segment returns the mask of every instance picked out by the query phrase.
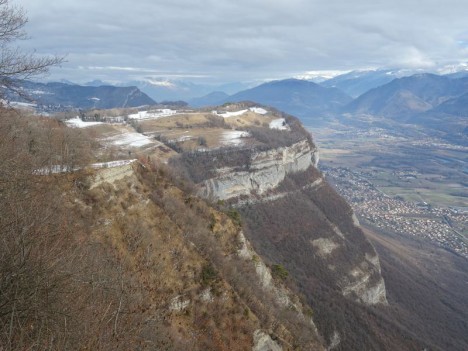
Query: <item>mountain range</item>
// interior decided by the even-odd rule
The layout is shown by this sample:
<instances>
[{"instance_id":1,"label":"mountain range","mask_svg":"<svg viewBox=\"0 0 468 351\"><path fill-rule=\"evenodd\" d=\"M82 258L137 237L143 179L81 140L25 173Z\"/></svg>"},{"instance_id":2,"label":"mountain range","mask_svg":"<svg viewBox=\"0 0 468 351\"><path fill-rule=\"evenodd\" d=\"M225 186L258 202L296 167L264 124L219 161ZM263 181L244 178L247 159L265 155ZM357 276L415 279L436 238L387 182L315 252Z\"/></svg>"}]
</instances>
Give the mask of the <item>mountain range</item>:
<instances>
[{"instance_id":1,"label":"mountain range","mask_svg":"<svg viewBox=\"0 0 468 351\"><path fill-rule=\"evenodd\" d=\"M426 73L420 73L406 76L411 71L393 70L379 70L377 71L353 72L339 76L318 84L307 80L289 79L267 82L255 87L235 92L245 84L232 83L212 92L209 87L180 81L134 82L140 86L119 87L109 86L100 81L89 82L87 86L81 86L70 82L62 83L35 83L25 81L21 82L21 90L39 105L46 106L53 111L72 108L91 109L95 108L132 107L157 104L154 100L141 90L151 91L153 96L159 96L156 100L160 102L169 99L180 99L184 96L190 97L187 101L192 107L202 107L219 105L231 102L249 101L272 107L298 117L307 125L323 124L338 119L343 115L374 116L398 122L411 123L431 128L438 131L460 134L466 127L468 83L465 71L443 76ZM26 101L16 96L9 96L9 101ZM201 93L209 92L203 96L195 98L196 92ZM221 88L234 93L230 95ZM351 98L361 93L357 98Z\"/></svg>"},{"instance_id":2,"label":"mountain range","mask_svg":"<svg viewBox=\"0 0 468 351\"><path fill-rule=\"evenodd\" d=\"M265 105L271 106L305 120L312 118L316 120L321 119L332 114L338 113L352 98L338 89L324 87L318 84L308 81L296 79L287 79L264 83L256 87L242 91L227 97L219 93L214 96L211 94L199 99L193 100L197 106L220 104L231 102L251 101ZM221 96L220 101L213 98L217 96Z\"/></svg>"},{"instance_id":3,"label":"mountain range","mask_svg":"<svg viewBox=\"0 0 468 351\"><path fill-rule=\"evenodd\" d=\"M80 108L81 109L105 109L119 107L136 107L146 105L153 105L157 103L144 93L134 86L125 87L105 86L82 86L74 84L55 82L45 84L28 81L16 82L19 87L19 94L14 92L6 92L6 96L9 101L22 102L34 102L40 109L51 110L53 111Z\"/></svg>"},{"instance_id":4,"label":"mountain range","mask_svg":"<svg viewBox=\"0 0 468 351\"><path fill-rule=\"evenodd\" d=\"M312 82L295 79L288 79L286 80L276 81L265 83L257 87L237 93L226 98L224 102L238 102L248 100L271 106L301 118L320 117L338 112L343 106L353 99L338 89L334 88L327 88Z\"/></svg>"},{"instance_id":5,"label":"mountain range","mask_svg":"<svg viewBox=\"0 0 468 351\"><path fill-rule=\"evenodd\" d=\"M449 100L459 97L468 91L468 78L452 79L444 76L440 76L432 74L418 74L412 76L395 79L384 85L373 89L363 94L345 107L346 112L359 113L364 113L400 119L409 118L415 114L428 111Z\"/></svg>"},{"instance_id":6,"label":"mountain range","mask_svg":"<svg viewBox=\"0 0 468 351\"><path fill-rule=\"evenodd\" d=\"M416 71L406 70L365 70L363 71L354 71L334 77L320 83L322 86L338 88L350 96L356 98L369 90L383 85L390 82L395 79L414 74Z\"/></svg>"},{"instance_id":7,"label":"mountain range","mask_svg":"<svg viewBox=\"0 0 468 351\"><path fill-rule=\"evenodd\" d=\"M143 92L153 99L159 102L164 101L175 101L182 100L186 101L218 91L221 91L227 94L234 94L240 91L248 88L253 85L249 83L234 82L223 84L203 84L177 79L178 80L162 79L151 79L136 80L122 83L118 85L123 87L128 86L136 86ZM93 81L86 84L87 85L105 85L105 83L100 81Z\"/></svg>"},{"instance_id":8,"label":"mountain range","mask_svg":"<svg viewBox=\"0 0 468 351\"><path fill-rule=\"evenodd\" d=\"M390 121L397 122L397 127L401 128L401 123L408 123L424 127L433 132L443 133L439 136L447 137L452 140L464 141L468 135L467 121L468 115L468 78L452 79L446 76L440 76L432 74L418 74L413 76L396 79L380 87L374 88L354 100L341 111L354 116L365 115L382 117Z\"/></svg>"}]
</instances>

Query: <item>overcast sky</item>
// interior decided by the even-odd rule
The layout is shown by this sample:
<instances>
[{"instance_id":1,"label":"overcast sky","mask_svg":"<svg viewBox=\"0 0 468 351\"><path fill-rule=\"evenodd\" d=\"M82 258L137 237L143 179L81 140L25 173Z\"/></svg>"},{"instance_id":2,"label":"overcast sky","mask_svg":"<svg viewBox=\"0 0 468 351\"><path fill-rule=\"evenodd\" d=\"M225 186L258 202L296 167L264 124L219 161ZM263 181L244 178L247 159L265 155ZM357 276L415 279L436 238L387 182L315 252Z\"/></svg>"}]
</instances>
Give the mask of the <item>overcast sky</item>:
<instances>
[{"instance_id":1,"label":"overcast sky","mask_svg":"<svg viewBox=\"0 0 468 351\"><path fill-rule=\"evenodd\" d=\"M276 79L302 75L308 71L327 70L349 70L371 68L392 68L396 67L432 69L445 65L468 61L468 0L458 0L221 0L9 0L21 6L28 12L29 22L26 29L31 39L21 45L42 54L67 55L67 62L60 68L53 69L49 79L65 78L78 82L100 79L107 81L126 81L145 77L162 78L180 78L193 81L209 80L221 82Z\"/></svg>"}]
</instances>

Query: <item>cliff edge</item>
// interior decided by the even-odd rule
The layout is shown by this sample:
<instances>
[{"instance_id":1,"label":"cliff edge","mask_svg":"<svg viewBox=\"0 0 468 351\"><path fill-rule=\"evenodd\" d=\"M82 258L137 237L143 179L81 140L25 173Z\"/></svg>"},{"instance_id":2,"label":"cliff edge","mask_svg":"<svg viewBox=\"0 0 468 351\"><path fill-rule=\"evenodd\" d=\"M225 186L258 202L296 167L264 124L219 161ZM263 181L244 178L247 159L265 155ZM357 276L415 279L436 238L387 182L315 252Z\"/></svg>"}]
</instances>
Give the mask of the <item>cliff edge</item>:
<instances>
[{"instance_id":1,"label":"cliff edge","mask_svg":"<svg viewBox=\"0 0 468 351\"><path fill-rule=\"evenodd\" d=\"M237 147L206 149L184 153L172 163L196 183L197 193L204 198L236 208L240 212L248 239L252 242L256 250L272 264L283 264L298 279L313 285L312 281L322 280L348 298L370 305L387 303L384 281L380 272L379 259L371 244L366 240L350 207L329 185L317 168L318 151L310 136L297 119L287 115L280 131L265 127L243 125L246 135L252 139L248 147L244 144ZM305 276L299 272L307 271Z\"/></svg>"}]
</instances>

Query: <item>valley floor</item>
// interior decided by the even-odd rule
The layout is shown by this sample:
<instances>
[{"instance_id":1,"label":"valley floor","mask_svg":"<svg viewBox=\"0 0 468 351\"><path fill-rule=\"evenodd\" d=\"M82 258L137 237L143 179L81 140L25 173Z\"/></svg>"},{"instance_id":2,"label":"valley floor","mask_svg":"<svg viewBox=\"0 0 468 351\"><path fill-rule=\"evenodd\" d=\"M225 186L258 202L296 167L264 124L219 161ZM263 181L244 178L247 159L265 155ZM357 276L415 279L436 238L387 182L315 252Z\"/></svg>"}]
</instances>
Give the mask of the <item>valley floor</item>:
<instances>
[{"instance_id":1,"label":"valley floor","mask_svg":"<svg viewBox=\"0 0 468 351\"><path fill-rule=\"evenodd\" d=\"M406 201L400 197L392 197L385 194L364 177L360 171L354 171L348 168L323 166L322 170L327 174L327 179L334 184L337 190L351 205L362 222L370 224L377 228L405 235L427 240L432 243L468 258L468 239L466 235L468 219L468 212L452 208L446 208L430 205L426 203L417 203Z\"/></svg>"},{"instance_id":2,"label":"valley floor","mask_svg":"<svg viewBox=\"0 0 468 351\"><path fill-rule=\"evenodd\" d=\"M335 185L339 193L345 197L362 220L381 229L428 240L435 244L468 258L468 194L466 185L468 180L466 153L467 147L424 135L412 130L408 132L397 132L376 128L361 129L349 127L345 130L340 125L336 129L328 128L312 129L313 134L319 146L321 158L320 168L327 174L327 178Z\"/></svg>"},{"instance_id":3,"label":"valley floor","mask_svg":"<svg viewBox=\"0 0 468 351\"><path fill-rule=\"evenodd\" d=\"M466 185L468 181L468 161L466 157L468 150L468 146L446 140L434 135L426 130L421 130L414 126L407 125L393 126L389 128L381 128L369 125L359 127L345 126L341 124L335 124L321 128L309 128L320 150L322 165L333 167L347 167L356 172L360 172L362 177L372 182L376 187L389 196L401 198L408 201L426 203L436 206L456 208L462 210L468 210L468 191Z\"/></svg>"}]
</instances>

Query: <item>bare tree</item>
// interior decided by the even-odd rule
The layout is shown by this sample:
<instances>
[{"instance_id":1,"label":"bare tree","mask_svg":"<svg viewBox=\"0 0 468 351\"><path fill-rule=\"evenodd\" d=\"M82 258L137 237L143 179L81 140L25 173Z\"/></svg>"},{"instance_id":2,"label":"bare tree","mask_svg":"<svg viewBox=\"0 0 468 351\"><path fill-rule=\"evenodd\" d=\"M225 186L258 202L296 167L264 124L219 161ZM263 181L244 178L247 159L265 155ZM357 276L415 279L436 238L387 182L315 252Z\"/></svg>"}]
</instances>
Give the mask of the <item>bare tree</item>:
<instances>
[{"instance_id":1,"label":"bare tree","mask_svg":"<svg viewBox=\"0 0 468 351\"><path fill-rule=\"evenodd\" d=\"M59 64L63 61L63 57L39 57L32 53L26 53L21 51L18 47L13 44L15 41L29 39L25 31L24 27L28 20L24 10L20 7L10 5L8 0L0 0L0 83L4 88L0 93L0 97L4 96L6 90L18 92L16 81L22 79L28 79L46 73L51 66Z\"/></svg>"}]
</instances>

